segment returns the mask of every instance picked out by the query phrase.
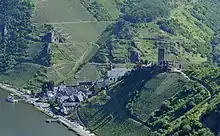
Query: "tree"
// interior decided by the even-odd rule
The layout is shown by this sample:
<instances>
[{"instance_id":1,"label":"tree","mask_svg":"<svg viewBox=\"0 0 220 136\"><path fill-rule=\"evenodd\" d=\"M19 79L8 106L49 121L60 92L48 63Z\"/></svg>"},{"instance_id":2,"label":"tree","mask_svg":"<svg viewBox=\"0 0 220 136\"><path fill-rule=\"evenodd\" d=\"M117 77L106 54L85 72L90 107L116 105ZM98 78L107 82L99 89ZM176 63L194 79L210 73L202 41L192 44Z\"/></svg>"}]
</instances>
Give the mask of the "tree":
<instances>
[{"instance_id":1,"label":"tree","mask_svg":"<svg viewBox=\"0 0 220 136\"><path fill-rule=\"evenodd\" d=\"M191 126L188 124L187 124L183 126L182 129L182 134L186 135L190 133L191 129Z\"/></svg>"},{"instance_id":2,"label":"tree","mask_svg":"<svg viewBox=\"0 0 220 136\"><path fill-rule=\"evenodd\" d=\"M48 82L44 82L42 85L42 91L43 93L47 93L48 91L52 91L54 87L54 82L52 81L46 81Z\"/></svg>"},{"instance_id":3,"label":"tree","mask_svg":"<svg viewBox=\"0 0 220 136\"><path fill-rule=\"evenodd\" d=\"M147 59L145 59L144 62L146 64L148 64L149 63Z\"/></svg>"},{"instance_id":4,"label":"tree","mask_svg":"<svg viewBox=\"0 0 220 136\"><path fill-rule=\"evenodd\" d=\"M49 44L50 43L44 43L44 44L41 49L39 53L34 57L33 61L38 64L46 66L51 66L51 50Z\"/></svg>"},{"instance_id":5,"label":"tree","mask_svg":"<svg viewBox=\"0 0 220 136\"><path fill-rule=\"evenodd\" d=\"M150 22L158 18L163 17L168 17L170 13L170 11L169 7L167 3L167 1L163 0L130 0L124 5L128 6L124 9L125 13L124 11L125 14L123 18L131 22Z\"/></svg>"},{"instance_id":6,"label":"tree","mask_svg":"<svg viewBox=\"0 0 220 136\"><path fill-rule=\"evenodd\" d=\"M4 28L0 31L1 35L0 50L0 69L1 71L5 71L12 68L13 67L26 56L26 49L29 42L27 39L28 35L32 32L31 18L33 7L33 5L29 2L31 1L21 0L0 0L0 28Z\"/></svg>"}]
</instances>

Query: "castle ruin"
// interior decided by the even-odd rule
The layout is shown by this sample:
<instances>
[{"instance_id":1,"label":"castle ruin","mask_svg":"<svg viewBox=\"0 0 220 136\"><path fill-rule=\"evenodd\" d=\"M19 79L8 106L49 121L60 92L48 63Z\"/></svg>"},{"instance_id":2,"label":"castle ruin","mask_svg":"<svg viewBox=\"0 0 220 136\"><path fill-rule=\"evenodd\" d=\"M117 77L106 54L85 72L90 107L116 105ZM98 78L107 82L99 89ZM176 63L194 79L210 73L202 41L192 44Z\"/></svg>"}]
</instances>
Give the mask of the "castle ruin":
<instances>
[{"instance_id":1,"label":"castle ruin","mask_svg":"<svg viewBox=\"0 0 220 136\"><path fill-rule=\"evenodd\" d=\"M175 69L182 71L180 70L182 70L182 66L181 62L173 60L171 61L167 59L167 49L163 47L159 46L158 49L158 60L157 64L159 68L164 70L167 71L171 71Z\"/></svg>"}]
</instances>

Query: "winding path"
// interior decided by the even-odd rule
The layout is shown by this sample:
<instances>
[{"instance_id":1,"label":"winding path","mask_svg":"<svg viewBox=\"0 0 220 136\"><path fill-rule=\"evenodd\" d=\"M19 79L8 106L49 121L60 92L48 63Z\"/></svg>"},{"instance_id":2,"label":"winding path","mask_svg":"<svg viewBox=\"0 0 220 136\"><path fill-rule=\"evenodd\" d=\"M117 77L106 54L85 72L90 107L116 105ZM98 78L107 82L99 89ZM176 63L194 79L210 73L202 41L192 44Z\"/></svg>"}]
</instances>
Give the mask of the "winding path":
<instances>
[{"instance_id":1,"label":"winding path","mask_svg":"<svg viewBox=\"0 0 220 136\"><path fill-rule=\"evenodd\" d=\"M197 78L192 76L190 77L188 76L183 72L179 70L176 69L172 71L175 72L179 73L189 80L191 80L197 82L205 88L209 94L210 97L209 100L213 98L214 92L214 91L210 85L203 81Z\"/></svg>"},{"instance_id":2,"label":"winding path","mask_svg":"<svg viewBox=\"0 0 220 136\"><path fill-rule=\"evenodd\" d=\"M191 79L197 82L206 88L209 92L211 97L209 98L212 99L214 95L215 90L214 92L214 88L213 90L212 87L210 85L203 81L197 78L192 76Z\"/></svg>"},{"instance_id":3,"label":"winding path","mask_svg":"<svg viewBox=\"0 0 220 136\"><path fill-rule=\"evenodd\" d=\"M82 126L86 127L86 126L83 122L79 114L79 105L77 105L76 108L76 115L79 122Z\"/></svg>"},{"instance_id":4,"label":"winding path","mask_svg":"<svg viewBox=\"0 0 220 136\"><path fill-rule=\"evenodd\" d=\"M191 110L186 113L182 116L172 122L176 122L177 120L181 120L184 116L186 114L190 112L194 109L200 107L200 106L205 104L208 100L208 103L213 97L214 90L213 90L211 86L208 85L208 84L201 80L194 77L190 77L188 76L183 72L179 70L175 69L170 72L172 72L179 73L185 77L186 79L190 80L195 81L202 85L209 94L209 98L206 99L199 104ZM129 119L131 119L136 122L148 127L149 127L146 122L144 122L138 118L134 116L133 116Z\"/></svg>"}]
</instances>

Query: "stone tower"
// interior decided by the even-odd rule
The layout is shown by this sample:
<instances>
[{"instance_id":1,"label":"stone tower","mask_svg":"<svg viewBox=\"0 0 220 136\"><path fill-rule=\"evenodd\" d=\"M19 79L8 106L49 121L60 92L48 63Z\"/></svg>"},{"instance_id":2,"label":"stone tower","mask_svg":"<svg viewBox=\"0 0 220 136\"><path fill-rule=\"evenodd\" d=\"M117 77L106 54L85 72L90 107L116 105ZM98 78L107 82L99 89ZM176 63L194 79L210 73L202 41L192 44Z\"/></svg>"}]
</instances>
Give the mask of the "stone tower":
<instances>
[{"instance_id":1,"label":"stone tower","mask_svg":"<svg viewBox=\"0 0 220 136\"><path fill-rule=\"evenodd\" d=\"M161 47L158 47L158 64L163 63L165 60L165 52L166 52L165 48Z\"/></svg>"}]
</instances>

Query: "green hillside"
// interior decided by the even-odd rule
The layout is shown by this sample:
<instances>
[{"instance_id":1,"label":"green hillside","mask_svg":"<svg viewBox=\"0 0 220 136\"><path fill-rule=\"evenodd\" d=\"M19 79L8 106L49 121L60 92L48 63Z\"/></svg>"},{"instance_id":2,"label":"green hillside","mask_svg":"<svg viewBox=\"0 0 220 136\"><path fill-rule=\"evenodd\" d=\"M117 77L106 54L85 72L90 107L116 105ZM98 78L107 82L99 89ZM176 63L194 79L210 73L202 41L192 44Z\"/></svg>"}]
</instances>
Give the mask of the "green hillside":
<instances>
[{"instance_id":1,"label":"green hillside","mask_svg":"<svg viewBox=\"0 0 220 136\"><path fill-rule=\"evenodd\" d=\"M187 82L185 78L177 73L155 73L154 70L143 70L139 69L130 73L130 76L124 78L117 84L111 87L111 89L105 95L110 96L110 99L106 99L104 96L100 97L98 95L93 98L83 105L83 106L80 110L80 114L88 128L92 130L99 135L109 136L112 135L116 135L137 134L141 135L150 134L149 128L145 125L141 124L147 120L151 113L162 105L163 101L170 97L179 91ZM135 129L138 125L140 129ZM128 122L128 126L126 122Z\"/></svg>"},{"instance_id":2,"label":"green hillside","mask_svg":"<svg viewBox=\"0 0 220 136\"><path fill-rule=\"evenodd\" d=\"M168 58L171 60L181 60L186 65L195 63L200 64L209 60L212 53L212 49L211 45L218 32L217 28L215 27L219 25L218 13L219 15L219 5L217 1L213 0L209 2L203 0L197 1L177 1L173 3L159 0L154 3L163 3L168 5L166 6L161 6L157 9L162 11L167 14L160 17L159 11L155 10L147 11L145 7L147 7L150 1L136 3L136 6L132 6L129 2L122 2L125 12L116 22L102 33L102 35L98 41L101 47L99 51L93 59L96 62L112 62L119 63L130 62L132 57L133 52L140 52L142 60L156 61L156 46L163 46L168 47ZM149 15L153 17L146 20L145 16ZM218 53L215 53L215 59L217 63ZM156 7L161 4L156 5L151 5ZM215 20L209 19L205 19L208 18L212 18ZM133 0L133 4L137 1Z\"/></svg>"},{"instance_id":3,"label":"green hillside","mask_svg":"<svg viewBox=\"0 0 220 136\"><path fill-rule=\"evenodd\" d=\"M112 23L111 21L97 21L89 11L78 1L68 1L68 0L60 2L61 1L51 1L53 0L46 1L42 1L38 0L40 1L36 1L36 9L33 16L34 22L41 23L46 23L52 26L56 32L57 32L65 38L65 43L56 43L50 44L51 50L52 52L51 57L51 61L52 65L47 69L47 74L48 80L52 80L57 84L62 81L64 81L68 84L76 84L76 80L74 76L80 67L90 60L90 59L96 52L99 47L95 44L102 31L105 30L108 25ZM98 74L97 77L92 76L92 80L98 78ZM81 77L78 78L82 79Z\"/></svg>"},{"instance_id":4,"label":"green hillside","mask_svg":"<svg viewBox=\"0 0 220 136\"><path fill-rule=\"evenodd\" d=\"M219 68L210 67L209 65L205 67L195 67L191 70L186 72L193 81L189 86L179 93L167 100L161 108L155 111L147 121L149 126L153 132L159 132L160 134L183 135L207 135L211 136L219 133L216 122L212 119L216 119L219 117L218 112L219 94L218 90L220 86L219 77L220 76L219 72Z\"/></svg>"},{"instance_id":5,"label":"green hillside","mask_svg":"<svg viewBox=\"0 0 220 136\"><path fill-rule=\"evenodd\" d=\"M80 3L94 16L97 20L102 21L110 21L114 20L118 18L120 14L118 2L115 0L80 0Z\"/></svg>"},{"instance_id":6,"label":"green hillside","mask_svg":"<svg viewBox=\"0 0 220 136\"><path fill-rule=\"evenodd\" d=\"M42 23L47 22L69 22L88 21L94 21L96 20L77 0L71 0L73 1L65 0L62 1L58 0L35 0L36 2L36 9L33 16L34 22Z\"/></svg>"},{"instance_id":7,"label":"green hillside","mask_svg":"<svg viewBox=\"0 0 220 136\"><path fill-rule=\"evenodd\" d=\"M152 78L147 82L145 84L140 92L140 97L137 98L131 101L132 104L133 102L132 108L134 116L135 115L140 119L144 121L148 119L151 113L161 106L161 103L175 94L181 90L186 82L187 82L182 75L175 73L161 73L163 74L159 74Z\"/></svg>"},{"instance_id":8,"label":"green hillside","mask_svg":"<svg viewBox=\"0 0 220 136\"><path fill-rule=\"evenodd\" d=\"M84 22L68 23L66 24L61 22L53 25L57 30L62 31L60 32L66 34L67 37L70 36L69 40L74 43L75 42L91 42L95 43L100 35L105 30L107 26L111 24L112 22L92 22L87 21L89 22Z\"/></svg>"},{"instance_id":9,"label":"green hillside","mask_svg":"<svg viewBox=\"0 0 220 136\"><path fill-rule=\"evenodd\" d=\"M12 84L18 87L20 87L26 83L27 83L28 80L32 78L39 69L41 67L38 65L30 64L26 63L22 63L24 64L21 64L17 66L13 69L9 71L7 71L2 77L1 75L0 81L6 83Z\"/></svg>"},{"instance_id":10,"label":"green hillside","mask_svg":"<svg viewBox=\"0 0 220 136\"><path fill-rule=\"evenodd\" d=\"M104 136L113 135L117 136L118 135L136 134L141 135L178 135L182 136L187 135L205 135L211 136L219 133L218 123L216 121L219 117L219 91L220 87L219 76L219 69L212 66L203 66L197 67L195 66L186 72L190 79L185 78L183 75L176 73L155 73L156 69L150 69L146 70L140 69L133 71L127 76L121 79L118 83L113 85L110 90L104 91L91 98L86 102L81 105L80 115L84 123L87 127L98 135ZM135 128L139 125L139 129Z\"/></svg>"},{"instance_id":11,"label":"green hillside","mask_svg":"<svg viewBox=\"0 0 220 136\"><path fill-rule=\"evenodd\" d=\"M162 46L168 48L168 60L180 60L186 69L190 71L183 71L189 75L191 81L188 81L180 75L172 73L159 74L151 73L153 76L147 81L140 76L131 74L129 77L118 82L108 93L101 97L97 95L82 106L80 113L87 127L98 135L127 135L131 134L136 135L178 135L182 136L189 135L213 135L219 133L219 128L216 121L219 117L218 108L218 93L220 82L218 81L219 77L219 73L217 68L219 57L219 10L220 5L218 0L181 1L169 2L161 0L154 1L157 5L152 4L150 8L158 8L149 12L147 8L150 1L133 0L133 1L118 2L123 5L122 14L118 19L103 32L97 43L101 47L91 61L101 63L112 62L117 64L130 63L134 52L141 52L141 59L155 62L157 59L157 47ZM163 3L168 5L158 7L159 3ZM140 129L135 128L140 124ZM159 13L164 12L164 14Z\"/></svg>"},{"instance_id":12,"label":"green hillside","mask_svg":"<svg viewBox=\"0 0 220 136\"><path fill-rule=\"evenodd\" d=\"M220 117L219 111L220 69L220 0L176 0L172 1L162 0L42 0L21 1L17 0L11 4L11 0L0 1L0 82L23 88L36 92L41 90L41 85L47 81L53 81L56 85L63 81L68 85L74 85L80 81L91 81L102 80L108 69L109 63L113 63L116 68L133 68L131 71L114 83L104 88L93 88L96 94L80 104L79 115L86 127L98 136L189 136L212 136L220 134L220 127L218 121ZM180 61L183 65L183 72L173 71L166 72L159 70L156 64L157 60L157 50L159 46L166 48L166 59ZM140 68L140 64L154 62L152 67ZM54 32L56 36L50 36L50 32ZM54 37L59 39L54 41Z\"/></svg>"},{"instance_id":13,"label":"green hillside","mask_svg":"<svg viewBox=\"0 0 220 136\"><path fill-rule=\"evenodd\" d=\"M77 44L72 43L68 44L55 44L51 45L52 54L51 57L52 55L51 63L52 61L52 66L47 68L47 75L49 80L53 81L57 84L58 84L63 81L67 82L66 83L71 85L76 84L75 78L75 74L77 73L79 68L83 65L87 63L98 49L98 47L96 44L86 43L81 43ZM88 69L89 71L95 68L90 68L92 69ZM97 77L93 77L93 79L98 77L98 74Z\"/></svg>"},{"instance_id":14,"label":"green hillside","mask_svg":"<svg viewBox=\"0 0 220 136\"><path fill-rule=\"evenodd\" d=\"M11 84L21 87L21 85L26 88L33 90L39 90L40 84L46 80L51 80L57 83L64 81L69 84L75 84L77 81L84 80L85 75L80 74L79 68L83 65L87 63L90 59L96 52L99 47L95 44L100 35L112 21L99 21L78 1L55 1L49 0L45 1L41 0L34 0L33 3L35 6L32 12L32 23L36 30L31 34L32 42L28 46L26 50L27 52L27 57L24 64L18 64L21 65L30 65L34 67L37 66L36 69L41 66L44 70L43 74L46 76L43 78L36 73L37 71L33 69L29 69L26 77L21 84L16 82L20 79L18 72L9 71L10 74L5 73L0 79L7 83L9 81L4 79L10 79L13 74L14 80L10 81ZM65 43L49 43L42 38L49 30L53 29L65 38ZM98 74L90 74L92 79L97 79L99 76L98 72L95 67L86 65L84 69L91 71L96 71L94 72ZM47 54L45 49L47 48L45 42L48 44L52 54ZM23 67L18 66L16 71L23 71ZM77 79L74 78L74 76L77 72L79 73ZM45 61L51 64L44 65ZM87 76L88 80L90 76Z\"/></svg>"}]
</instances>

